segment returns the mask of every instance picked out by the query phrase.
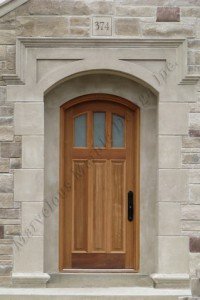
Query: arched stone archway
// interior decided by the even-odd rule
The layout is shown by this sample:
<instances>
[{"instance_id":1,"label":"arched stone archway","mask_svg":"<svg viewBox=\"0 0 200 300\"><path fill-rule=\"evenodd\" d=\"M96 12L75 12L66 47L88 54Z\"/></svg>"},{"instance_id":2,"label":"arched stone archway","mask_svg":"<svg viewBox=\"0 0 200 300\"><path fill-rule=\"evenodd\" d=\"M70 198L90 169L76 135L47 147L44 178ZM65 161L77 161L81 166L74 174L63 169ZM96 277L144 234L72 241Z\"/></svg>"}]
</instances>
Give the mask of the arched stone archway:
<instances>
[{"instance_id":1,"label":"arched stone archway","mask_svg":"<svg viewBox=\"0 0 200 300\"><path fill-rule=\"evenodd\" d=\"M27 238L28 242L19 253L15 248L14 255L14 266L13 279L19 282L26 277L28 283L39 282L43 284L50 278L45 272L56 271L56 259L50 267L49 260L51 256L44 257L44 241L48 235L44 235L44 226L42 225L39 232L32 232L29 238L25 220L26 210L30 212L42 213L42 218L36 222L43 224L42 219L50 220L50 213L46 206L43 181L45 170L45 160L49 158L43 146L46 135L44 124L47 100L44 104L44 93L46 98L62 86L69 85L70 81L80 80L80 75L89 76L110 76L117 79L116 91L113 91L111 86L106 86L106 81L100 92L106 92L110 90L114 93L136 102L144 111L144 116L154 109L154 114L144 119L143 144L142 149L148 149L144 142L158 144L158 155L155 163L157 175L149 178L153 181L146 194L152 201L151 190L156 188L158 192L156 200L159 213L157 220L150 218L152 222L158 222L158 231L154 226L146 226L144 230L144 237L148 240L152 235L153 230L156 243L149 245L148 251L153 253L148 265L143 261L143 271L149 274L153 272L157 273L154 277L156 283L188 284L188 237L180 234L180 200L186 202L187 196L180 188L178 194L176 189L168 195L165 183L169 186L171 177L173 182L180 179L180 186L187 186L187 170L183 170L181 166L181 139L188 131L188 101L193 102L195 77L187 77L185 61L185 42L181 40L102 40L32 39L22 38L18 41L17 64L17 74L3 77L7 82L7 100L15 102L15 111L14 115L15 127L15 135L22 135L22 169L16 171L14 177L14 200L22 202L22 237ZM144 167L151 168L152 157L148 158L151 152L146 151L142 155L147 155ZM165 216L171 216L171 211L177 222L174 228ZM62 102L72 98L72 91L68 92L65 98L57 97ZM78 96L85 93L83 85L82 90L74 88L73 93L78 92ZM148 129L155 125L155 135L151 137ZM28 267L24 262L31 254L33 258ZM178 256L182 256L182 265L175 262ZM149 208L144 201L143 210ZM137 96L133 97L133 90L134 86ZM58 124L55 119L55 130L57 130ZM150 103L145 101L152 97ZM52 105L59 103L53 100ZM58 152L55 147L54 156ZM15 242L21 238L16 236ZM52 113L52 120L56 115ZM54 247L48 251L55 251ZM158 95L156 101L154 94ZM158 118L156 123L156 113ZM29 216L33 219L33 214Z\"/></svg>"}]
</instances>

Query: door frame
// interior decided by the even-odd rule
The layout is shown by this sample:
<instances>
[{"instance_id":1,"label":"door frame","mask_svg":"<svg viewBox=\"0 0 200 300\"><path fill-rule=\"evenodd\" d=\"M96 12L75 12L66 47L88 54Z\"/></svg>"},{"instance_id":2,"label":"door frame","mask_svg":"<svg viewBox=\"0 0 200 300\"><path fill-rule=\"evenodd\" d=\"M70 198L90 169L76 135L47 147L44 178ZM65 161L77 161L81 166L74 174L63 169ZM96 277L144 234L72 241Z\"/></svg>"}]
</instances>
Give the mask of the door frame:
<instances>
[{"instance_id":1,"label":"door frame","mask_svg":"<svg viewBox=\"0 0 200 300\"><path fill-rule=\"evenodd\" d=\"M65 187L64 181L64 177L65 172L64 167L64 155L65 143L64 139L65 133L65 111L71 107L78 104L90 101L107 101L120 104L125 106L134 111L136 119L136 128L135 132L136 144L135 150L136 152L134 156L135 158L135 167L134 167L136 179L135 182L136 182L134 194L135 195L134 210L135 219L134 233L135 237L133 246L134 250L134 261L135 269L131 270L133 272L139 272L140 252L140 198L140 134L140 108L128 100L124 98L115 95L100 93L93 94L89 94L77 97L63 104L60 108L60 159L59 182L59 272L69 272L69 269L64 269L65 261L65 256L64 251L66 247L64 237L65 220L64 216L65 208L65 189L69 188L71 187ZM123 269L119 271L122 272L129 272L130 274L130 269ZM77 272L77 270L70 269L71 272ZM119 272L118 270L112 269L112 272ZM87 272L87 269L84 269L84 272ZM102 273L106 271L102 269ZM95 269L92 271L95 272Z\"/></svg>"}]
</instances>

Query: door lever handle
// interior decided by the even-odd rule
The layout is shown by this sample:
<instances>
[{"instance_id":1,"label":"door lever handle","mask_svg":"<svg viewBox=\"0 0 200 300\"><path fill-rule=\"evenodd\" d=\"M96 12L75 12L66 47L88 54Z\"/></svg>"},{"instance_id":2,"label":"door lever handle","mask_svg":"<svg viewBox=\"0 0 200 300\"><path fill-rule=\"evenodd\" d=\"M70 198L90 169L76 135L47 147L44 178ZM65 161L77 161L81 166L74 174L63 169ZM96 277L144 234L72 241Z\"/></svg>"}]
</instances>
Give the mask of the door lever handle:
<instances>
[{"instance_id":1,"label":"door lever handle","mask_svg":"<svg viewBox=\"0 0 200 300\"><path fill-rule=\"evenodd\" d=\"M134 215L134 195L132 191L129 191L128 194L128 221L131 221L129 222L133 221Z\"/></svg>"}]
</instances>

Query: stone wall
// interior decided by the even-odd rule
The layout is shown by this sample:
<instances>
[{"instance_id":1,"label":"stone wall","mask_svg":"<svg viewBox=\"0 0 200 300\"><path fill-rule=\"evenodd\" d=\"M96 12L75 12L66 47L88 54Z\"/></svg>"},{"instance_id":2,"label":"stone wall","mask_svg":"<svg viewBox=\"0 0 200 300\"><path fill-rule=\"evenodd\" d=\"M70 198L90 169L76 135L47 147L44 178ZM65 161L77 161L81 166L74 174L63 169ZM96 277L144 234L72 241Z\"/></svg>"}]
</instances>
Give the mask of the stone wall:
<instances>
[{"instance_id":1,"label":"stone wall","mask_svg":"<svg viewBox=\"0 0 200 300\"><path fill-rule=\"evenodd\" d=\"M31 0L1 18L0 23L0 70L1 74L15 73L15 48L16 36L90 37L92 33L91 24L93 16L100 15L111 16L113 24L113 37L146 38L188 38L188 73L193 74L200 74L200 6L198 0L125 0L101 1L83 0L79 1L53 0ZM0 96L0 267L1 285L10 283L9 275L12 269L12 237L20 233L20 202L13 202L13 170L21 167L21 136L13 136L13 104L6 101L6 94L5 83L1 79ZM200 262L200 252L199 247L193 248L194 239L200 235L200 174L199 170L200 164L200 103L197 88L196 103L190 104L189 131L187 136L182 136L182 167L189 170L189 193L188 202L181 205L182 211L182 221L181 225L182 235L189 235L191 248L190 259L191 274L195 273L196 264Z\"/></svg>"}]
</instances>

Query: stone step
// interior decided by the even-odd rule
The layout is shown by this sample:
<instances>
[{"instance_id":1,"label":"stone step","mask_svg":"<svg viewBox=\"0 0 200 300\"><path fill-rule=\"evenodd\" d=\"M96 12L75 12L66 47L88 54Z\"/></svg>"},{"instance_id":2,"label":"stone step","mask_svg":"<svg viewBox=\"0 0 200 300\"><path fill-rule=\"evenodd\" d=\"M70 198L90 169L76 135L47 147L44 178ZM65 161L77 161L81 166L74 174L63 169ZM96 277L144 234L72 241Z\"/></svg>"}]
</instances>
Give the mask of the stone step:
<instances>
[{"instance_id":1,"label":"stone step","mask_svg":"<svg viewBox=\"0 0 200 300\"><path fill-rule=\"evenodd\" d=\"M47 284L47 287L52 288L59 288L78 287L78 288L85 287L83 288L90 287L153 287L153 280L148 275L144 275L132 273L93 273L83 272L81 273L60 273L50 274L50 279Z\"/></svg>"},{"instance_id":2,"label":"stone step","mask_svg":"<svg viewBox=\"0 0 200 300\"><path fill-rule=\"evenodd\" d=\"M118 300L133 300L131 299L140 300L177 300L180 298L178 297L191 296L190 290L184 289L157 289L153 288L133 287L121 288L45 288L47 289L36 288L32 289L28 288L9 288L11 289L1 288L0 291L0 300L43 300L47 299L54 300L89 300L87 299L96 300L109 300L113 299Z\"/></svg>"}]
</instances>

